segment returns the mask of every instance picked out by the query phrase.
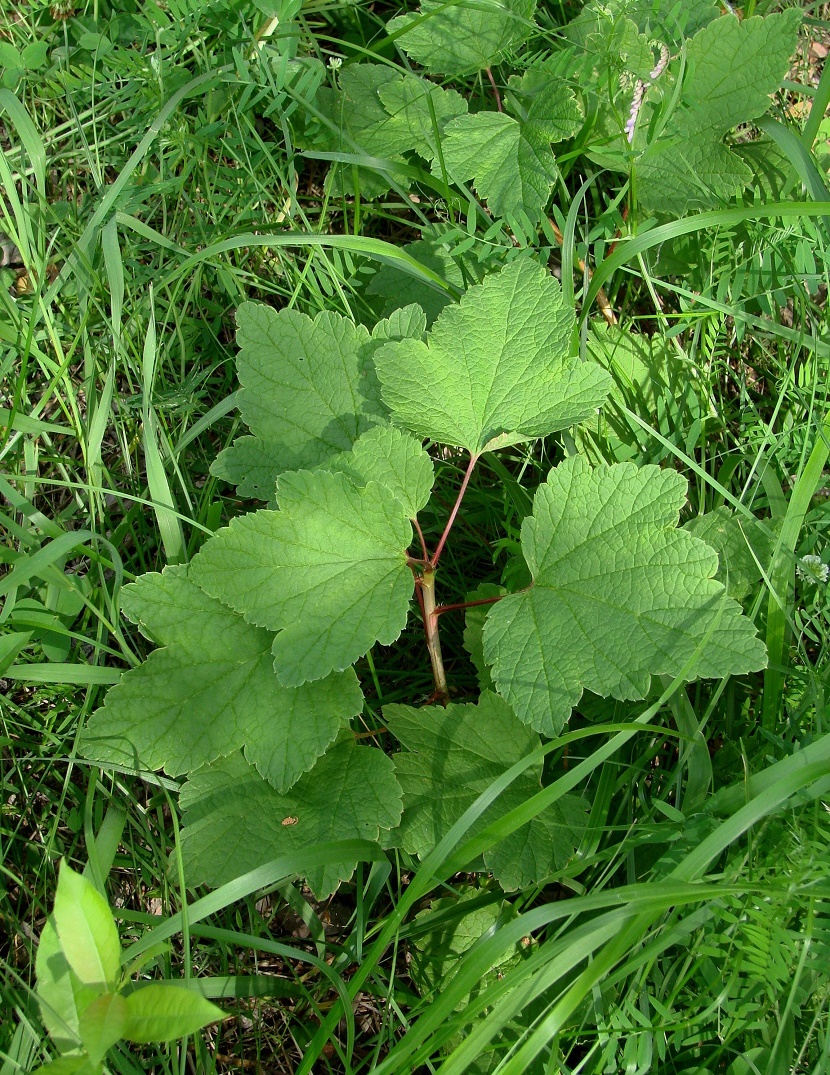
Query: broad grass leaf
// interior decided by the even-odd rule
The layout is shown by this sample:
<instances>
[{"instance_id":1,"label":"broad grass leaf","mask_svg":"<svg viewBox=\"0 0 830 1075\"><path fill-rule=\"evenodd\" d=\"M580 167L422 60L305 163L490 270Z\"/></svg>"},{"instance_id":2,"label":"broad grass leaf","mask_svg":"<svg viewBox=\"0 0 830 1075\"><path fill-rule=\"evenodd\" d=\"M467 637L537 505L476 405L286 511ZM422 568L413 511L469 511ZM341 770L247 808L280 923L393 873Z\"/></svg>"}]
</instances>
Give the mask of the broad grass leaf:
<instances>
[{"instance_id":1,"label":"broad grass leaf","mask_svg":"<svg viewBox=\"0 0 830 1075\"><path fill-rule=\"evenodd\" d=\"M280 511L260 511L237 519L206 543L191 565L191 576L205 591L245 615L246 619L278 633L272 649L278 679L286 686L298 686L347 668L378 641L386 645L398 638L406 622L414 584L406 553L412 538L412 528L398 499L390 489L373 481L361 489L341 473L302 471L282 476L278 486Z\"/></svg>"},{"instance_id":2,"label":"broad grass leaf","mask_svg":"<svg viewBox=\"0 0 830 1075\"><path fill-rule=\"evenodd\" d=\"M546 435L585 419L603 402L611 386L610 376L593 362L582 362L569 356L574 313L564 302L559 284L548 272L530 259L520 259L468 290L459 303L443 309L425 342L409 339L387 344L376 351L375 362L385 402L396 420L417 435L464 448L476 455L490 448Z\"/></svg>"},{"instance_id":3,"label":"broad grass leaf","mask_svg":"<svg viewBox=\"0 0 830 1075\"><path fill-rule=\"evenodd\" d=\"M652 675L678 675L693 656L708 630L716 624L694 667L693 676L713 679L760 669L766 664L766 652L752 625L714 577L718 564L716 552L677 525L686 490L686 482L678 473L624 463L591 468L582 456L573 456L554 468L535 496L533 513L522 524L522 548L534 580L529 590L505 598L489 612L484 631L484 653L498 691L514 706L520 719L544 734L555 735L562 729L584 689L623 700L645 698Z\"/></svg>"},{"instance_id":4,"label":"broad grass leaf","mask_svg":"<svg viewBox=\"0 0 830 1075\"><path fill-rule=\"evenodd\" d=\"M534 28L532 22L537 0L460 0L449 5L441 0L422 0L419 12L397 16L387 24L387 32L398 35L396 40L408 55L430 71L453 75L461 75L489 67L496 63L509 51L527 39Z\"/></svg>"},{"instance_id":5,"label":"broad grass leaf","mask_svg":"<svg viewBox=\"0 0 830 1075\"><path fill-rule=\"evenodd\" d=\"M164 1042L188 1036L210 1023L223 1019L226 1013L195 991L178 985L163 983L152 983L132 992L125 1000L125 1027L123 1036L127 1040L138 1043Z\"/></svg>"},{"instance_id":6,"label":"broad grass leaf","mask_svg":"<svg viewBox=\"0 0 830 1075\"><path fill-rule=\"evenodd\" d=\"M239 486L239 494L273 501L276 479L282 472L318 465L341 452L349 450L358 436L383 416L375 399L363 391L370 386L363 347L371 338L366 329L335 313L326 310L314 319L290 309L277 310L263 304L247 302L237 310L238 376L241 385L238 408L253 437L244 437L220 454L212 468L212 473Z\"/></svg>"},{"instance_id":7,"label":"broad grass leaf","mask_svg":"<svg viewBox=\"0 0 830 1075\"><path fill-rule=\"evenodd\" d=\"M114 986L119 979L121 952L119 935L108 903L93 884L62 861L60 869L52 916L62 951L71 970L83 984L103 991Z\"/></svg>"},{"instance_id":8,"label":"broad grass leaf","mask_svg":"<svg viewBox=\"0 0 830 1075\"><path fill-rule=\"evenodd\" d=\"M172 776L183 774L243 746L248 759L279 791L288 788L323 754L346 722L362 710L363 697L354 672L348 669L299 687L282 686L275 675L271 651L274 635L245 621L242 616L205 593L194 582L185 567L177 566L158 574L147 574L123 591L123 608L149 638L163 644L139 667L127 672L93 715L84 734L83 746L87 756L131 767L162 768Z\"/></svg>"},{"instance_id":9,"label":"broad grass leaf","mask_svg":"<svg viewBox=\"0 0 830 1075\"><path fill-rule=\"evenodd\" d=\"M539 746L539 737L517 718L510 706L493 692L484 691L477 704L455 704L417 708L394 704L383 707L385 722L407 750L394 756L395 770L404 794L404 811L400 831L404 850L422 857L430 852L477 797L511 766ZM484 861L505 889L515 889L542 879L573 855L585 822L586 804L575 796L564 796L526 825L485 852ZM541 790L542 765L530 766L479 818L468 833L470 837Z\"/></svg>"},{"instance_id":10,"label":"broad grass leaf","mask_svg":"<svg viewBox=\"0 0 830 1075\"><path fill-rule=\"evenodd\" d=\"M379 749L359 746L350 738L332 747L286 794L281 795L236 753L192 774L181 790L180 802L184 815L182 852L189 883L218 886L279 856L327 841L360 838L383 842L387 833L398 825L401 813L401 794L390 759ZM306 874L310 887L321 898L331 894L340 883L353 875L355 861L318 867Z\"/></svg>"}]
</instances>

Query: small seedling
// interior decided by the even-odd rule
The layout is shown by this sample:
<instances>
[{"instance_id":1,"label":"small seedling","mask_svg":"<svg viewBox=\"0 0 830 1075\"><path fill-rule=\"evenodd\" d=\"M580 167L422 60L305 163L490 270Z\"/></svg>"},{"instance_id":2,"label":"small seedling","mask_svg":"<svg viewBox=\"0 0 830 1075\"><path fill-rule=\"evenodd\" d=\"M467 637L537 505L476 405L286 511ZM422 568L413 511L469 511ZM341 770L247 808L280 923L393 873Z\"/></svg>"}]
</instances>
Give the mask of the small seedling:
<instances>
[{"instance_id":1,"label":"small seedling","mask_svg":"<svg viewBox=\"0 0 830 1075\"><path fill-rule=\"evenodd\" d=\"M37 992L42 1018L60 1057L38 1068L34 1075L96 1075L102 1071L107 1052L121 1040L137 1043L163 1042L191 1035L206 1025L224 1018L224 1012L184 983L131 981L141 965L122 966L122 953L117 927L106 900L93 884L62 861L53 910L41 934L36 957ZM149 952L144 959L150 958L158 952Z\"/></svg>"}]
</instances>

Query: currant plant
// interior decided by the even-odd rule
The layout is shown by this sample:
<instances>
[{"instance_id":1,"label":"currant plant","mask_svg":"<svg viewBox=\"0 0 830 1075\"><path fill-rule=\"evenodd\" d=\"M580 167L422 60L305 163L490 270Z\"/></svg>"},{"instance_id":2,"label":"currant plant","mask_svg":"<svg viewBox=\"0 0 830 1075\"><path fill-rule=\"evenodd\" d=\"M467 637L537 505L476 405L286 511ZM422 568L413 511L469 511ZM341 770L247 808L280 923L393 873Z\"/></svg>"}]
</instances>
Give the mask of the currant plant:
<instances>
[{"instance_id":1,"label":"currant plant","mask_svg":"<svg viewBox=\"0 0 830 1075\"><path fill-rule=\"evenodd\" d=\"M441 593L442 558L481 455L558 433L596 415L613 383L604 367L571 354L575 316L555 278L529 256L520 256L442 311L428 332L423 310L410 305L368 330L328 311L315 318L248 302L238 310L240 410L250 432L217 458L215 472L270 506L235 519L206 542L191 562L142 577L124 590L122 609L159 648L114 687L85 730L84 751L98 761L187 777L181 792L184 860L190 882L216 885L286 852L323 841L359 837L424 856L493 780L563 728L584 690L620 699L645 699L652 676L721 677L762 668L766 653L751 623L717 578L717 552L678 523L687 483L674 471L625 463L595 466L573 453L551 470L521 528L521 546L531 584L517 592L491 592L471 603L468 630L484 688L478 700L454 697L445 670L439 627L445 598L457 608L464 594ZM400 751L365 745L350 726L364 704L355 664L377 643L387 645L420 620L435 684L431 705L386 705L383 718ZM583 800L572 795L559 800L522 829L493 847L482 865L510 889L539 880L572 856L586 815ZM465 472L437 543L428 548L418 517L433 495L434 455L461 452ZM487 825L539 788L543 772L531 766L478 820ZM332 892L356 868L353 860L309 872L308 883L320 895Z\"/></svg>"}]
</instances>

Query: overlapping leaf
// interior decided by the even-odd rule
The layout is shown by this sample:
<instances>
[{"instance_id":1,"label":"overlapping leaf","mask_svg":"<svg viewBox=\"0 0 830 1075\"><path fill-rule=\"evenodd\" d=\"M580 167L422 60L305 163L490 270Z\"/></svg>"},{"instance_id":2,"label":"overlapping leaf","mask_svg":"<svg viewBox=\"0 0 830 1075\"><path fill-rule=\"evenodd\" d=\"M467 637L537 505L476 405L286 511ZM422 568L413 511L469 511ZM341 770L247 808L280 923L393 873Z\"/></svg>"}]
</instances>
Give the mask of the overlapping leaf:
<instances>
[{"instance_id":1,"label":"overlapping leaf","mask_svg":"<svg viewBox=\"0 0 830 1075\"><path fill-rule=\"evenodd\" d=\"M530 259L520 259L478 285L470 288L458 304L445 308L435 323L426 341L404 340L381 347L374 357L384 401L396 420L420 436L464 448L475 455L498 446L545 435L583 420L603 402L612 384L608 373L595 364L569 357L574 313L564 302L558 282Z\"/></svg>"},{"instance_id":2,"label":"overlapping leaf","mask_svg":"<svg viewBox=\"0 0 830 1075\"><path fill-rule=\"evenodd\" d=\"M280 511L263 510L237 519L208 542L191 564L192 577L200 587L259 626L279 632L272 647L277 678L286 686L298 686L347 668L377 641L388 645L398 637L405 624L414 584L405 553L412 539L412 528L395 493L374 481L360 488L342 473L298 471L281 476L278 488Z\"/></svg>"},{"instance_id":3,"label":"overlapping leaf","mask_svg":"<svg viewBox=\"0 0 830 1075\"><path fill-rule=\"evenodd\" d=\"M743 518L735 514L725 506L721 506L705 514L694 518L685 524L685 529L714 549L719 554L719 565L716 577L736 600L742 600L769 567L775 546L775 539L768 529L763 529L756 521Z\"/></svg>"},{"instance_id":4,"label":"overlapping leaf","mask_svg":"<svg viewBox=\"0 0 830 1075\"><path fill-rule=\"evenodd\" d=\"M131 767L162 768L172 776L185 773L243 746L248 760L280 791L290 787L332 743L345 723L362 709L362 692L351 668L298 687L281 686L275 675L271 650L273 635L244 621L242 617L201 590L189 576L186 567L167 567L162 574L147 574L123 591L123 608L148 637L163 644L140 667L127 672L107 696L105 705L94 713L84 734L83 746L87 756Z\"/></svg>"},{"instance_id":5,"label":"overlapping leaf","mask_svg":"<svg viewBox=\"0 0 830 1075\"><path fill-rule=\"evenodd\" d=\"M460 0L449 5L441 0L422 0L419 12L397 16L386 27L410 57L431 71L447 74L458 75L489 67L496 63L511 49L522 43L532 32L536 0Z\"/></svg>"},{"instance_id":6,"label":"overlapping leaf","mask_svg":"<svg viewBox=\"0 0 830 1075\"><path fill-rule=\"evenodd\" d=\"M188 883L218 886L281 855L303 850L322 842L351 839L385 841L385 835L398 824L401 813L401 795L391 760L379 749L357 746L352 738L333 746L308 773L284 794L278 792L236 753L192 774L182 789L180 801L184 816L182 852ZM356 862L334 863L308 872L308 885L321 898L331 894L342 880L350 878Z\"/></svg>"},{"instance_id":7,"label":"overlapping leaf","mask_svg":"<svg viewBox=\"0 0 830 1075\"><path fill-rule=\"evenodd\" d=\"M685 0L682 5L673 0L589 0L578 16L563 29L564 36L568 39L587 46L590 38L595 34L595 39L609 41L610 28L622 19L632 22L639 33L663 40L668 44L678 45L717 18L721 8L716 0Z\"/></svg>"},{"instance_id":8,"label":"overlapping leaf","mask_svg":"<svg viewBox=\"0 0 830 1075\"><path fill-rule=\"evenodd\" d=\"M557 173L551 142L568 139L580 128L582 116L572 93L562 82L544 77L540 71L530 71L513 89L529 103L519 120L503 113L487 111L458 117L447 124L441 159L433 161L433 171L440 175L445 166L452 178L464 182L472 179L477 192L495 216L524 213L533 221L538 220L549 198Z\"/></svg>"},{"instance_id":9,"label":"overlapping leaf","mask_svg":"<svg viewBox=\"0 0 830 1075\"><path fill-rule=\"evenodd\" d=\"M407 517L413 519L429 500L434 479L434 471L432 461L418 440L390 425L380 425L365 433L356 441L352 451L332 461L332 467L345 474L360 487L375 481L386 487L399 501Z\"/></svg>"},{"instance_id":10,"label":"overlapping leaf","mask_svg":"<svg viewBox=\"0 0 830 1075\"><path fill-rule=\"evenodd\" d=\"M437 289L390 264L381 266L366 288L366 296L380 296L384 301L381 311L385 316L409 304L416 304L422 308L426 316L427 324L431 325L439 314L453 300L446 291ZM451 257L440 241L440 235L431 234L427 231L425 237L407 245L403 249L426 267L431 269L460 291L464 289L469 279L480 280L482 273L481 265L470 256L463 259L464 271L460 268L462 259ZM414 332L405 334L415 336Z\"/></svg>"},{"instance_id":11,"label":"overlapping leaf","mask_svg":"<svg viewBox=\"0 0 830 1075\"><path fill-rule=\"evenodd\" d=\"M340 72L338 90L324 88L318 91L315 102L327 123L320 124L313 143L316 148L347 154L363 153L381 160L401 161L405 152L415 152L428 160L432 159L444 124L450 117L466 113L468 104L457 92L446 90L411 73L402 74L387 65L362 63L347 66ZM360 171L360 193L363 198L373 197L388 189L389 180L379 171L363 167ZM335 190L350 190L353 185L350 165L336 166Z\"/></svg>"},{"instance_id":12,"label":"overlapping leaf","mask_svg":"<svg viewBox=\"0 0 830 1075\"><path fill-rule=\"evenodd\" d=\"M409 72L392 80L386 81L378 90L378 95L390 119L405 129L409 136L409 148L427 160L432 160L436 155L439 140L446 123L455 117L466 114L468 106L466 100L454 90L442 88Z\"/></svg>"},{"instance_id":13,"label":"overlapping leaf","mask_svg":"<svg viewBox=\"0 0 830 1075\"><path fill-rule=\"evenodd\" d=\"M513 705L520 719L547 735L559 732L584 689L622 699L644 699L652 675L719 677L760 669L766 662L765 650L752 625L714 577L718 564L714 551L677 525L687 483L675 472L623 464L591 468L581 456L573 456L554 469L535 495L533 514L522 523L522 548L535 582L528 591L505 598L489 612L484 632L484 653L499 692Z\"/></svg>"},{"instance_id":14,"label":"overlapping leaf","mask_svg":"<svg viewBox=\"0 0 830 1075\"><path fill-rule=\"evenodd\" d=\"M455 704L417 708L392 704L383 708L386 724L408 750L395 755L395 770L404 794L404 812L401 824L403 847L412 854L427 855L460 817L500 775L539 746L539 737L517 719L510 706L495 694L485 691L477 704ZM573 854L585 821L585 802L567 795L485 853L485 863L505 888L516 888L544 878ZM473 835L540 790L542 762L530 766L475 822L468 835Z\"/></svg>"},{"instance_id":15,"label":"overlapping leaf","mask_svg":"<svg viewBox=\"0 0 830 1075\"><path fill-rule=\"evenodd\" d=\"M359 435L382 417L382 409L372 396L370 370L365 349L371 342L367 330L332 312L320 313L314 320L289 308L278 311L260 303L244 303L237 312L238 374L241 385L239 408L252 436L243 437L217 457L211 472L239 486L239 494L273 501L276 478L285 471L315 466L349 448Z\"/></svg>"},{"instance_id":16,"label":"overlapping leaf","mask_svg":"<svg viewBox=\"0 0 830 1075\"><path fill-rule=\"evenodd\" d=\"M732 196L751 179L751 171L732 150L723 145L722 139L732 128L762 116L769 108L769 95L779 88L795 49L801 13L792 8L763 18L756 16L741 21L730 15L718 19L702 29L689 41L687 57L691 77L683 89L682 106L673 116L662 139L645 154L638 166L643 202L654 209L679 214L694 208L709 208Z\"/></svg>"}]
</instances>

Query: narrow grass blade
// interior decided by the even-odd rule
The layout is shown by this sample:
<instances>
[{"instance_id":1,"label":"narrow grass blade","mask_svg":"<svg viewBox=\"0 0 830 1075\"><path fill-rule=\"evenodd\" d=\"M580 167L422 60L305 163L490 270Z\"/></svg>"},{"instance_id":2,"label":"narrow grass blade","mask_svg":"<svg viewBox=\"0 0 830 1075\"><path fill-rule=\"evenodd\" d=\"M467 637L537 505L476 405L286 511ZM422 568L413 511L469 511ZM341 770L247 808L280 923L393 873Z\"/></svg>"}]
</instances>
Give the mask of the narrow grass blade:
<instances>
[{"instance_id":1,"label":"narrow grass blade","mask_svg":"<svg viewBox=\"0 0 830 1075\"><path fill-rule=\"evenodd\" d=\"M0 109L6 111L19 136L25 152L31 164L37 189L45 206L46 203L46 154L43 142L37 129L27 111L17 98L9 89L3 88L0 92Z\"/></svg>"},{"instance_id":2,"label":"narrow grass blade","mask_svg":"<svg viewBox=\"0 0 830 1075\"><path fill-rule=\"evenodd\" d=\"M164 467L159 447L156 415L152 407L152 394L155 377L156 357L156 332L151 289L150 304L150 314L143 352L142 378L143 382L143 421L142 438L148 487L167 562L172 565L185 560L185 543L180 519Z\"/></svg>"},{"instance_id":3,"label":"narrow grass blade","mask_svg":"<svg viewBox=\"0 0 830 1075\"><path fill-rule=\"evenodd\" d=\"M15 681L34 683L54 683L84 685L112 685L120 681L122 669L76 663L51 663L45 664L13 665L4 674L5 678Z\"/></svg>"},{"instance_id":4,"label":"narrow grass blade","mask_svg":"<svg viewBox=\"0 0 830 1075\"><path fill-rule=\"evenodd\" d=\"M583 305L581 319L585 320L600 290L616 271L645 251L680 236L721 226L728 226L748 220L778 218L819 217L830 216L830 202L810 203L793 201L789 202L773 202L763 205L746 206L732 209L703 212L652 228L639 235L620 239L615 251L596 268Z\"/></svg>"},{"instance_id":5,"label":"narrow grass blade","mask_svg":"<svg viewBox=\"0 0 830 1075\"><path fill-rule=\"evenodd\" d=\"M810 502L823 479L823 469L830 454L830 411L819 428L816 440L806 465L796 481L781 529L776 554L770 576L771 588L768 605L766 641L770 663L765 673L762 713L763 728L773 730L780 717L781 701L785 676L787 627L785 606L793 585L795 565L795 554L799 537Z\"/></svg>"}]
</instances>

